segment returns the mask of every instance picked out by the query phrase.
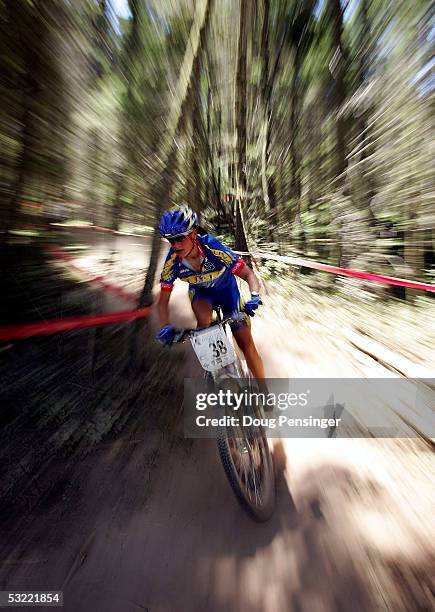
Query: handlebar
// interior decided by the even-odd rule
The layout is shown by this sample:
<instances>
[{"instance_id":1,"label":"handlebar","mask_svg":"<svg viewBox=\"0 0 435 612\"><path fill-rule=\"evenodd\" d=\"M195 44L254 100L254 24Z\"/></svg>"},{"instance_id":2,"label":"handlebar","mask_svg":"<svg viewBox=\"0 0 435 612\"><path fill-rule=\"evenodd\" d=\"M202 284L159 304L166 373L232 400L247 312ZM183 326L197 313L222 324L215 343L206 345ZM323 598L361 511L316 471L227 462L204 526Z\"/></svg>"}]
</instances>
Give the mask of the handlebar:
<instances>
[{"instance_id":1,"label":"handlebar","mask_svg":"<svg viewBox=\"0 0 435 612\"><path fill-rule=\"evenodd\" d=\"M200 328L186 329L180 329L175 331L174 337L173 344L182 342L192 333L204 330L217 325L223 325L240 322L245 319L245 314L242 312L237 312L232 314L232 315L220 320L219 319L211 322L209 326Z\"/></svg>"}]
</instances>

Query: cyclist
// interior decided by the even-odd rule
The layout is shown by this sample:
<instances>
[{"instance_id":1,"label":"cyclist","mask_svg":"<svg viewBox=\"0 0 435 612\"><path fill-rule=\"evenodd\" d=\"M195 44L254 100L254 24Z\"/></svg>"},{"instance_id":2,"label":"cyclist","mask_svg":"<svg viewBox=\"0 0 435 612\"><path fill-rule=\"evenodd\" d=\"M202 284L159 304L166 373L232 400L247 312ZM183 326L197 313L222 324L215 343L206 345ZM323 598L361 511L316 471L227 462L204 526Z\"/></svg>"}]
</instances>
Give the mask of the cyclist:
<instances>
[{"instance_id":1,"label":"cyclist","mask_svg":"<svg viewBox=\"0 0 435 612\"><path fill-rule=\"evenodd\" d=\"M170 346L173 342L175 330L169 322L168 303L176 278L189 283L189 294L198 327L208 327L211 323L213 307L221 306L224 318L242 310L250 316L254 316L254 312L262 303L259 293L260 283L251 268L231 250L210 234L204 233L199 234L197 213L186 205L172 207L162 215L159 227L161 235L168 240L171 245L164 264L160 279L161 291L157 307L161 328L157 337L161 343ZM255 346L251 333L249 318L245 315L242 320L232 324L231 329L238 345L244 354L248 366L253 376L258 379L265 379L264 366ZM247 282L251 292L251 298L243 307L235 275Z\"/></svg>"}]
</instances>

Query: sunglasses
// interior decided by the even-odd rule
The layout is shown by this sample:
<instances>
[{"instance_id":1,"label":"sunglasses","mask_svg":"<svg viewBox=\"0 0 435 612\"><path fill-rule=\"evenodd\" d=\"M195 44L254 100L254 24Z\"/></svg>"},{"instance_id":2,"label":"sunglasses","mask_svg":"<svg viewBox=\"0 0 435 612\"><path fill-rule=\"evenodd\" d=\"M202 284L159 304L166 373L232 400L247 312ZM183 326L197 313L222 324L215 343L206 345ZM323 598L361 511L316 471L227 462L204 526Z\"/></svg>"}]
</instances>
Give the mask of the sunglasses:
<instances>
[{"instance_id":1,"label":"sunglasses","mask_svg":"<svg viewBox=\"0 0 435 612\"><path fill-rule=\"evenodd\" d=\"M176 244L176 243L180 243L184 241L185 240L187 236L185 235L180 236L171 238L167 238L168 241L171 245L172 246Z\"/></svg>"}]
</instances>

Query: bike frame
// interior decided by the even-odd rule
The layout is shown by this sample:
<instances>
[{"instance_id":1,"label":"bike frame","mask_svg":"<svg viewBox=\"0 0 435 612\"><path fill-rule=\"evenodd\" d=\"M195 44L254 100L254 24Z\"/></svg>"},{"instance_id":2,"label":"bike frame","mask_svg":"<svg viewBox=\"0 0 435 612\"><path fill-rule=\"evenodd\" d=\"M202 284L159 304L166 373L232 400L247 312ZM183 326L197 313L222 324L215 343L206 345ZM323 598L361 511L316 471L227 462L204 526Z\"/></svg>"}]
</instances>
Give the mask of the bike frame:
<instances>
[{"instance_id":1,"label":"bike frame","mask_svg":"<svg viewBox=\"0 0 435 612\"><path fill-rule=\"evenodd\" d=\"M273 462L265 433L262 427L253 427L248 430L238 426L234 428L223 428L217 438L218 451L228 480L239 502L252 518L259 521L269 520L275 505L275 483ZM206 328L181 330L175 335L174 342L181 342L189 337L207 378L211 379L217 387L226 380L239 386L246 384L246 379L252 378L248 370L244 371L240 360L235 352L233 361L214 370L207 369L204 365L204 360L208 367L214 362L208 360L195 345L193 340L195 335L215 326L222 326L223 333L227 334L226 326L241 320L241 313L236 313L232 316L222 319L218 311L218 319ZM250 387L253 380L248 383Z\"/></svg>"}]
</instances>

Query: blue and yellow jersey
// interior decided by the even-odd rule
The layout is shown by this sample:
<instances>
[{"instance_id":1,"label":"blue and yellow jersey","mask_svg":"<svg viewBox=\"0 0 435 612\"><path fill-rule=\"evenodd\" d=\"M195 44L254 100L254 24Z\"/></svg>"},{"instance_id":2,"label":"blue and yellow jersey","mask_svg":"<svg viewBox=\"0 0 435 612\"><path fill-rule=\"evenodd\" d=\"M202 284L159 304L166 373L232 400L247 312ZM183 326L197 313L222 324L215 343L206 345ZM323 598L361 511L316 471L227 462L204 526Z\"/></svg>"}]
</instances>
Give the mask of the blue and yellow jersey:
<instances>
[{"instance_id":1,"label":"blue and yellow jersey","mask_svg":"<svg viewBox=\"0 0 435 612\"><path fill-rule=\"evenodd\" d=\"M202 265L199 272L194 271L186 259L182 260L178 257L172 248L170 248L164 264L160 280L162 291L171 291L176 278L189 283L190 287L222 289L230 280L232 274L236 274L245 266L244 261L230 249L222 244L219 240L209 234L196 237Z\"/></svg>"}]
</instances>

